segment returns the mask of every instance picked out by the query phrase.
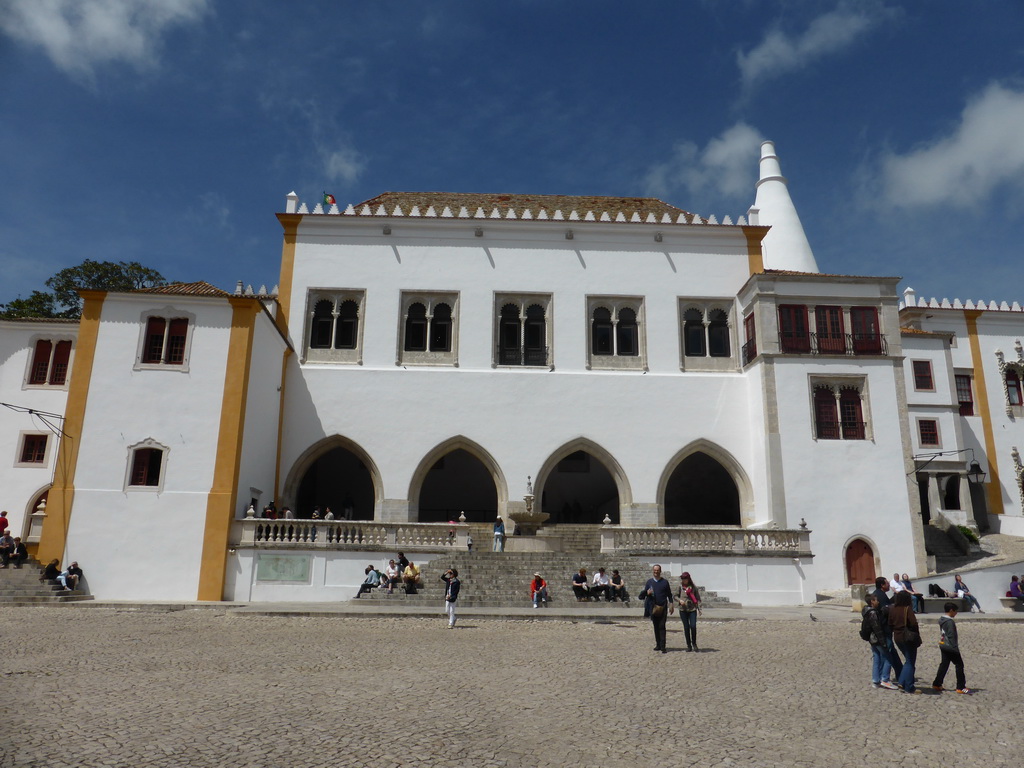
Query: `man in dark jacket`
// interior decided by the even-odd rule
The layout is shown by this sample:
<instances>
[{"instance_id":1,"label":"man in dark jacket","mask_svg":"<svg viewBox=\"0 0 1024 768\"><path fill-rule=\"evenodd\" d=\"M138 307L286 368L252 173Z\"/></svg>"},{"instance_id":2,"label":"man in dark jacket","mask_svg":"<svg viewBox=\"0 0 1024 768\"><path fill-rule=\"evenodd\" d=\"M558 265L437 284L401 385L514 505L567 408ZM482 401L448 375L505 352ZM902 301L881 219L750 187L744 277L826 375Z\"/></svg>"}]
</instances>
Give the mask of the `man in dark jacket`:
<instances>
[{"instance_id":1,"label":"man in dark jacket","mask_svg":"<svg viewBox=\"0 0 1024 768\"><path fill-rule=\"evenodd\" d=\"M674 613L674 606L672 595L671 586L667 580L662 577L662 569L660 565L654 565L652 569L652 578L647 581L644 588L639 597L645 600L645 617L649 617L652 622L656 643L654 650L667 654L666 643L666 623L668 614Z\"/></svg>"},{"instance_id":2,"label":"man in dark jacket","mask_svg":"<svg viewBox=\"0 0 1024 768\"><path fill-rule=\"evenodd\" d=\"M448 625L449 629L455 629L456 617L455 607L461 587L461 583L458 577L458 570L454 568L450 568L440 578L446 583L445 596L445 610L448 616Z\"/></svg>"}]
</instances>

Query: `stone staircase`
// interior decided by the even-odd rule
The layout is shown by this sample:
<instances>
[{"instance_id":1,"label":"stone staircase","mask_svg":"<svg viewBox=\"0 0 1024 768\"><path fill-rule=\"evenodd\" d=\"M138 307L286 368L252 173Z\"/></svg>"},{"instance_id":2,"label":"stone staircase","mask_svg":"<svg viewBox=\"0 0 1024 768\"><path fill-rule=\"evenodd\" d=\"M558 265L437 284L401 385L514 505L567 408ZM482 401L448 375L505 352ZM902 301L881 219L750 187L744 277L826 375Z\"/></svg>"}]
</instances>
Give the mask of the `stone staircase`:
<instances>
[{"instance_id":1,"label":"stone staircase","mask_svg":"<svg viewBox=\"0 0 1024 768\"><path fill-rule=\"evenodd\" d=\"M629 605L640 608L636 596L650 577L650 558L605 555L593 548L566 553L544 552L514 552L494 553L489 551L459 552L436 558L422 568L423 585L416 595L406 595L400 587L390 596L383 589L363 594L360 599L383 601L405 601L410 604L428 603L440 606L444 596L444 583L439 577L450 567L456 568L463 585L458 604L463 607L526 607L530 605L529 585L535 572L540 572L548 584L549 602L561 606L578 605L571 586L571 577L582 567L587 568L588 582L602 565L610 576L612 568L619 569L630 597ZM700 591L707 607L739 607L712 592ZM599 611L601 606L622 605L603 601L587 603ZM679 574L664 573L675 589Z\"/></svg>"},{"instance_id":2,"label":"stone staircase","mask_svg":"<svg viewBox=\"0 0 1024 768\"><path fill-rule=\"evenodd\" d=\"M43 569L41 565L33 559L28 559L19 570L12 565L5 569L0 569L0 605L23 605L56 604L92 600L94 596L86 594L79 589L73 592L66 591L56 583L38 581Z\"/></svg>"}]
</instances>

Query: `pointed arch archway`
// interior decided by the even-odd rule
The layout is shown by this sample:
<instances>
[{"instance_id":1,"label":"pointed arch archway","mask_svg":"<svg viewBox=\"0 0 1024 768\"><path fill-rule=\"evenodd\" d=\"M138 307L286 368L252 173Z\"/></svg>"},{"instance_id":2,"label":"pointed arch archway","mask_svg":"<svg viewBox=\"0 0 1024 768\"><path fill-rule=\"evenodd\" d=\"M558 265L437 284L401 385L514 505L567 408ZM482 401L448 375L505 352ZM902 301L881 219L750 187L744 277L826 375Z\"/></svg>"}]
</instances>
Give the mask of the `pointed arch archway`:
<instances>
[{"instance_id":1,"label":"pointed arch archway","mask_svg":"<svg viewBox=\"0 0 1024 768\"><path fill-rule=\"evenodd\" d=\"M680 480L676 473L684 462L690 462L696 470L710 472L713 481L720 486L721 495L728 498L731 493L728 480L734 488L735 495L736 513L732 520L721 524L737 524L745 527L755 522L752 484L739 462L724 448L705 439L697 439L680 449L666 465L659 481L658 490L659 524L664 525L680 524L672 521L673 517L668 508L671 504L670 484ZM731 505L731 499L726 502Z\"/></svg>"},{"instance_id":2,"label":"pointed arch archway","mask_svg":"<svg viewBox=\"0 0 1024 768\"><path fill-rule=\"evenodd\" d=\"M506 480L498 464L490 453L476 442L462 435L458 435L443 441L428 452L417 467L411 479L408 495L410 520L421 521L420 502L426 484L429 491L435 490L431 486L441 485L450 482L438 476L438 463L453 453L452 460L462 466L465 470L477 475L480 468L491 477L494 488L494 516L486 515L488 523L498 516L506 517L508 494ZM452 503L458 503L461 499L457 493L449 497ZM488 489L479 487L477 496L485 495ZM467 518L483 516L481 514L472 515L467 509ZM434 509L434 516L442 510ZM481 485L478 475L476 486ZM477 510L479 514L485 510Z\"/></svg>"},{"instance_id":3,"label":"pointed arch archway","mask_svg":"<svg viewBox=\"0 0 1024 768\"><path fill-rule=\"evenodd\" d=\"M346 506L351 500L353 519L380 519L383 496L383 486L379 471L374 461L362 447L348 438L337 434L322 439L305 450L296 460L288 474L281 492L280 505L292 507L298 514L306 514L307 510L298 508L299 504L329 506L338 518L342 517ZM326 498L313 502L302 499L308 492L303 486L309 484L311 473L333 462L335 475L331 478L331 490L323 494Z\"/></svg>"},{"instance_id":4,"label":"pointed arch archway","mask_svg":"<svg viewBox=\"0 0 1024 768\"><path fill-rule=\"evenodd\" d=\"M632 504L632 493L626 474L614 456L594 441L581 436L564 444L551 453L538 472L534 489L542 510L551 514L550 522L584 522L601 523L606 513L615 524L619 522L621 510ZM557 490L549 487L549 482L557 472L560 481L565 480L562 476L576 475L579 482L559 482Z\"/></svg>"}]
</instances>

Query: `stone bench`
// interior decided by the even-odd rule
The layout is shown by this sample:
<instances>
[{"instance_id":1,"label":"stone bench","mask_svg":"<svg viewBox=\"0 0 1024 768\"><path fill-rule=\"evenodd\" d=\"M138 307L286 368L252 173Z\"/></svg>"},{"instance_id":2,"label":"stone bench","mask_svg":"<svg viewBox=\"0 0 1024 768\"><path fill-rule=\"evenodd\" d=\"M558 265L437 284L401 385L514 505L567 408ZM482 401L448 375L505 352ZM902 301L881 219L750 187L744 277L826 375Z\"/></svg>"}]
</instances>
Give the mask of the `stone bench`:
<instances>
[{"instance_id":1,"label":"stone bench","mask_svg":"<svg viewBox=\"0 0 1024 768\"><path fill-rule=\"evenodd\" d=\"M1024 601L1013 597L1001 597L1000 600L1004 611L1016 612L1020 612L1024 611Z\"/></svg>"},{"instance_id":2,"label":"stone bench","mask_svg":"<svg viewBox=\"0 0 1024 768\"><path fill-rule=\"evenodd\" d=\"M924 608L924 613L929 614L941 614L945 612L944 608L945 602L951 602L957 605L958 612L970 612L970 604L968 600L964 598L952 597L930 597L926 596L923 598Z\"/></svg>"}]
</instances>

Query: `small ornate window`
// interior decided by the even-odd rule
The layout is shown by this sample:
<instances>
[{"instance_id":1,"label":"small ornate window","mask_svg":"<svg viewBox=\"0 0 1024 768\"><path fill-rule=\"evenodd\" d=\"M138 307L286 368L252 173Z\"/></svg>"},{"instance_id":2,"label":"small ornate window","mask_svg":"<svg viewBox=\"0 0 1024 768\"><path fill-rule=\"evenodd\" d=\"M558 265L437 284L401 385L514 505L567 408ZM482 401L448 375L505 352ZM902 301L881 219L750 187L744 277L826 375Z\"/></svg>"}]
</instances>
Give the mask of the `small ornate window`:
<instances>
[{"instance_id":1,"label":"small ornate window","mask_svg":"<svg viewBox=\"0 0 1024 768\"><path fill-rule=\"evenodd\" d=\"M304 362L349 363L362 363L361 346L364 291L316 289L310 291L307 301L307 326Z\"/></svg>"},{"instance_id":2,"label":"small ornate window","mask_svg":"<svg viewBox=\"0 0 1024 768\"><path fill-rule=\"evenodd\" d=\"M732 305L723 300L710 302L705 299L679 299L681 323L682 356L681 367L685 370L729 370L735 368L732 311Z\"/></svg>"},{"instance_id":3,"label":"small ornate window","mask_svg":"<svg viewBox=\"0 0 1024 768\"><path fill-rule=\"evenodd\" d=\"M590 325L590 339L588 359L588 367L594 369L646 369L646 348L643 327L643 299L639 297L591 296L586 300Z\"/></svg>"},{"instance_id":4,"label":"small ornate window","mask_svg":"<svg viewBox=\"0 0 1024 768\"><path fill-rule=\"evenodd\" d=\"M162 491L165 477L167 460L169 449L150 438L129 448L128 457L128 464L125 485L125 490L137 490Z\"/></svg>"},{"instance_id":5,"label":"small ornate window","mask_svg":"<svg viewBox=\"0 0 1024 768\"><path fill-rule=\"evenodd\" d=\"M553 365L552 348L552 324L549 320L551 308L551 294L495 294L495 366L548 367Z\"/></svg>"},{"instance_id":6,"label":"small ornate window","mask_svg":"<svg viewBox=\"0 0 1024 768\"><path fill-rule=\"evenodd\" d=\"M457 365L457 323L458 293L447 293L403 292L402 297L401 329L397 365Z\"/></svg>"},{"instance_id":7,"label":"small ornate window","mask_svg":"<svg viewBox=\"0 0 1024 768\"><path fill-rule=\"evenodd\" d=\"M34 344L26 379L26 387L66 387L69 373L72 348L72 341L67 339L38 339Z\"/></svg>"},{"instance_id":8,"label":"small ornate window","mask_svg":"<svg viewBox=\"0 0 1024 768\"><path fill-rule=\"evenodd\" d=\"M919 442L921 447L936 448L941 447L940 434L937 420L931 419L919 419L917 423L918 427Z\"/></svg>"},{"instance_id":9,"label":"small ornate window","mask_svg":"<svg viewBox=\"0 0 1024 768\"><path fill-rule=\"evenodd\" d=\"M814 436L816 440L864 440L871 439L869 425L866 414L865 380L861 377L843 377L831 378L811 377Z\"/></svg>"}]
</instances>

